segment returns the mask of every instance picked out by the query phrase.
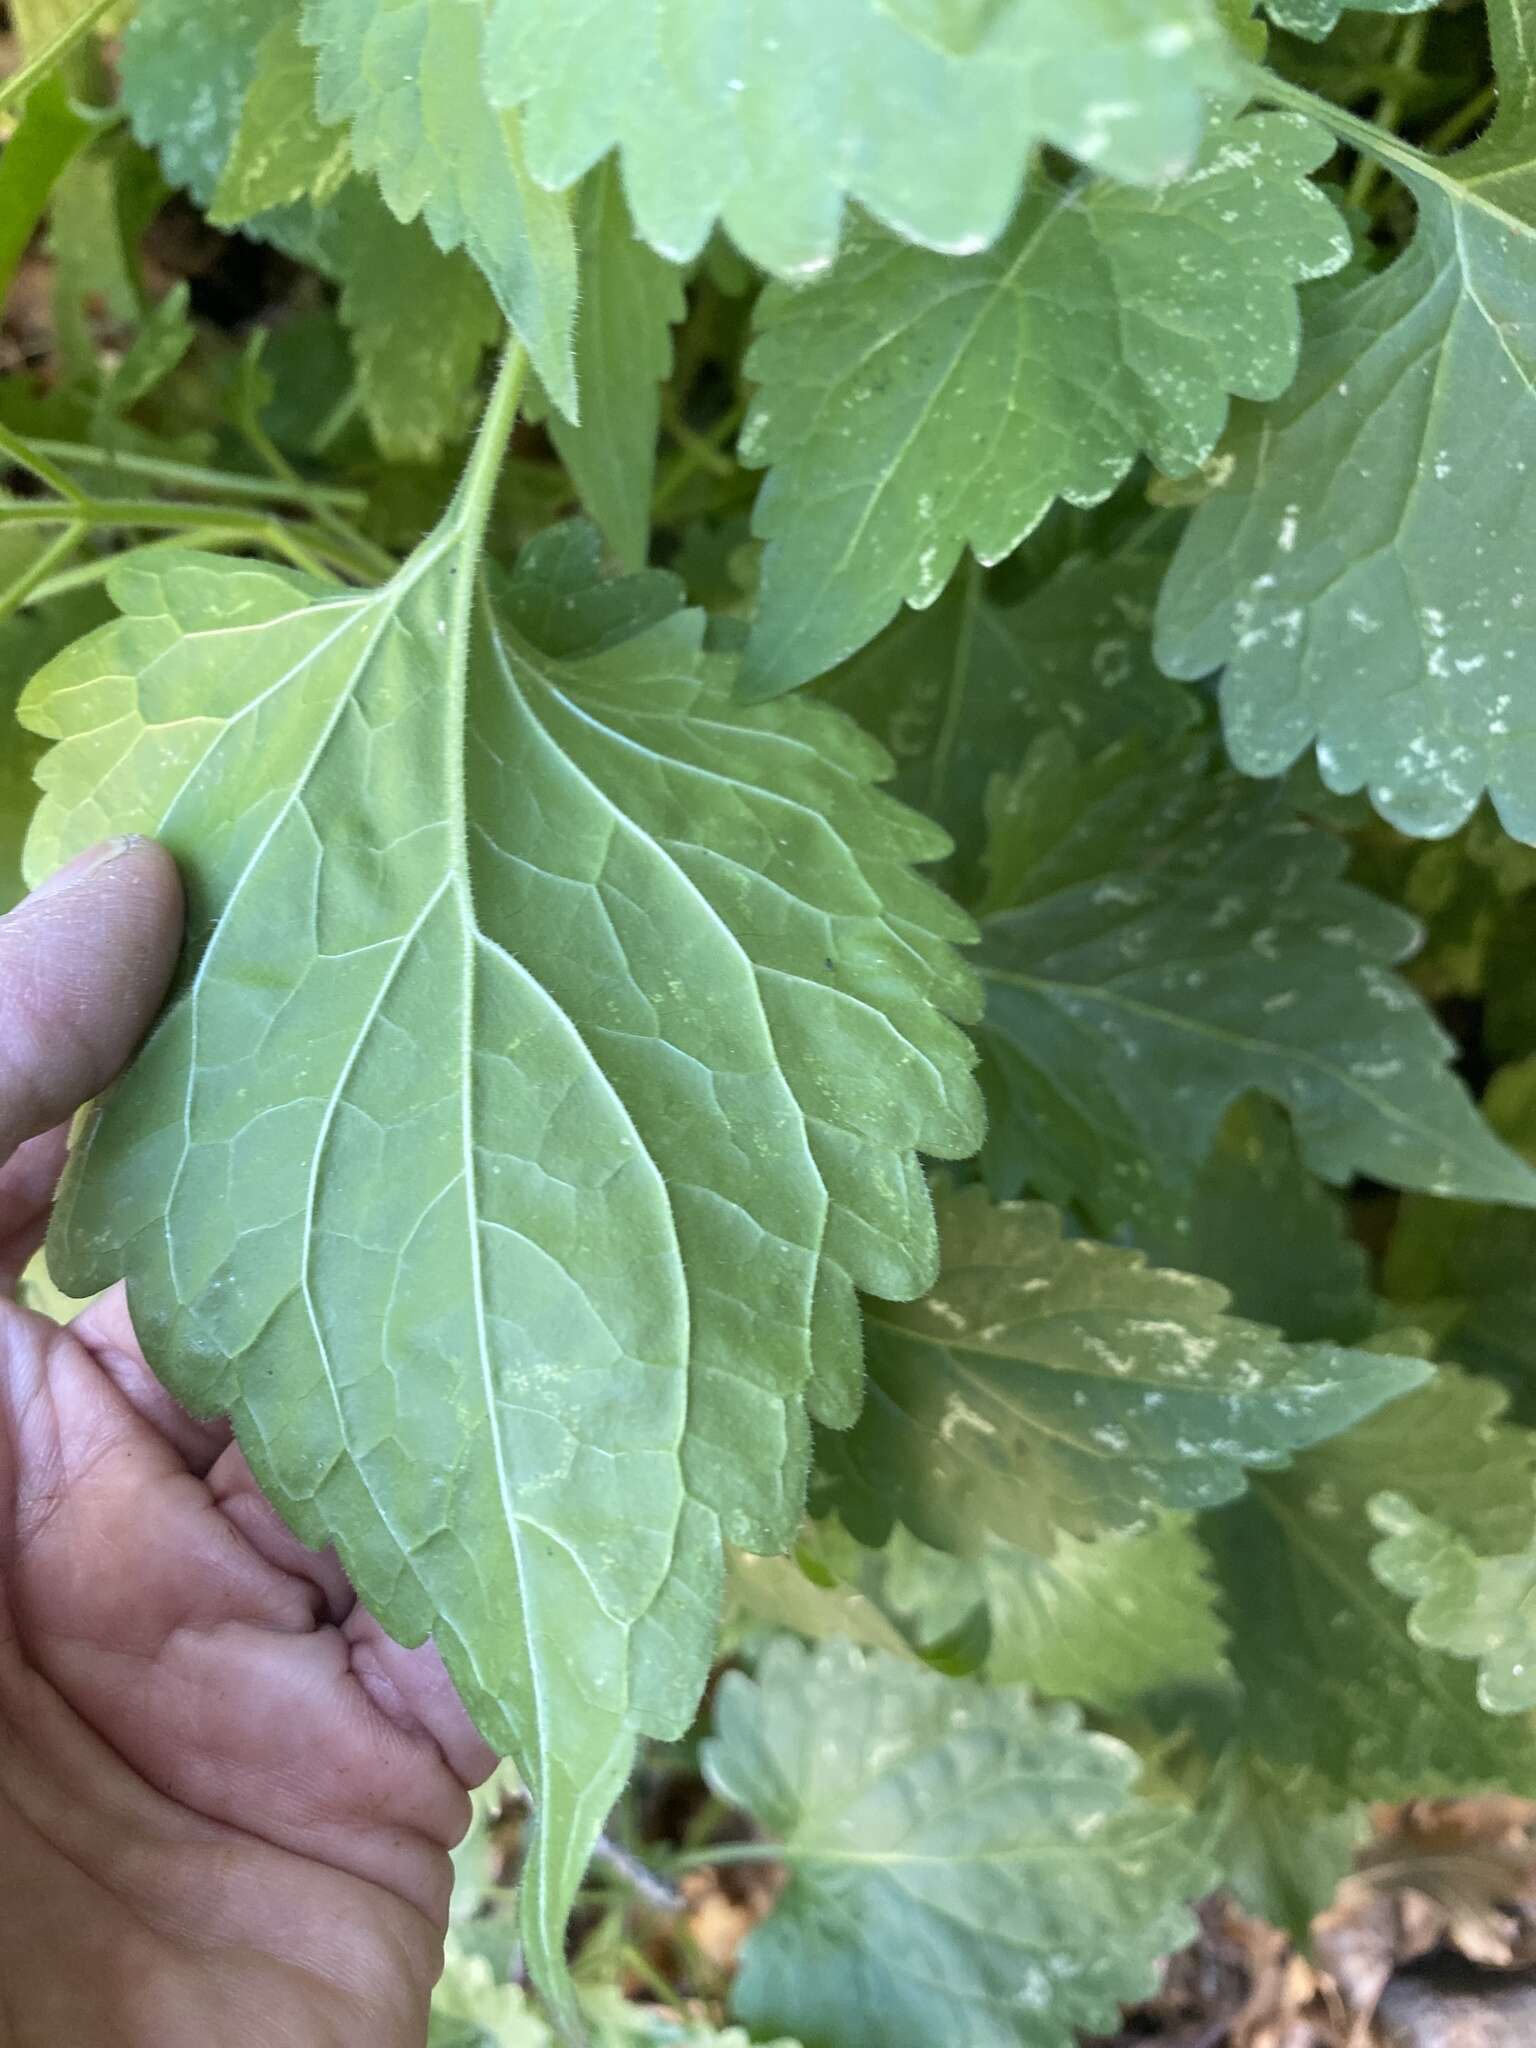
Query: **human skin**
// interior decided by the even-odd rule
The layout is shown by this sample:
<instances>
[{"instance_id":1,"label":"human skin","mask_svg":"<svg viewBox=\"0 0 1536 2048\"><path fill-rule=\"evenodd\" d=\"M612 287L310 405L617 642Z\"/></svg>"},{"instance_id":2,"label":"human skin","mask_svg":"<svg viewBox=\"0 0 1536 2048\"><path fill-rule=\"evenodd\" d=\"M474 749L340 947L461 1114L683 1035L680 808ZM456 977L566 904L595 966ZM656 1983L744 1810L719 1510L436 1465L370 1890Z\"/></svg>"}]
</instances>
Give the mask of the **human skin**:
<instances>
[{"instance_id":1,"label":"human skin","mask_svg":"<svg viewBox=\"0 0 1536 2048\"><path fill-rule=\"evenodd\" d=\"M452 1882L448 1852L469 1822L468 1791L492 1766L434 1652L397 1647L357 1603L334 1558L303 1550L266 1506L226 1429L192 1421L157 1384L139 1351L121 1288L62 1328L14 1304L15 1280L41 1239L72 1113L117 1075L152 1019L172 972L183 923L180 884L169 856L146 841L96 848L0 923L0 1429L0 2048L290 2048L422 2048Z\"/></svg>"}]
</instances>

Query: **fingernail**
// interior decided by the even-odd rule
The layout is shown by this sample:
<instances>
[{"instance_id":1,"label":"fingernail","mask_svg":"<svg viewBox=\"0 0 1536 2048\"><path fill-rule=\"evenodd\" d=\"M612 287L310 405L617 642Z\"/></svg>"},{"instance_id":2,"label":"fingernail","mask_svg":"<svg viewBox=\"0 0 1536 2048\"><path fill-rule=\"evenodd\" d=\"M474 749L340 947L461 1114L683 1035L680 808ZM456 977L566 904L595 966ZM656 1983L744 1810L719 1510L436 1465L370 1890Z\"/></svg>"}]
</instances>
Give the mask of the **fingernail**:
<instances>
[{"instance_id":1,"label":"fingernail","mask_svg":"<svg viewBox=\"0 0 1536 2048\"><path fill-rule=\"evenodd\" d=\"M125 835L108 840L86 850L56 871L31 891L26 901L32 903L73 889L146 842L138 835Z\"/></svg>"}]
</instances>

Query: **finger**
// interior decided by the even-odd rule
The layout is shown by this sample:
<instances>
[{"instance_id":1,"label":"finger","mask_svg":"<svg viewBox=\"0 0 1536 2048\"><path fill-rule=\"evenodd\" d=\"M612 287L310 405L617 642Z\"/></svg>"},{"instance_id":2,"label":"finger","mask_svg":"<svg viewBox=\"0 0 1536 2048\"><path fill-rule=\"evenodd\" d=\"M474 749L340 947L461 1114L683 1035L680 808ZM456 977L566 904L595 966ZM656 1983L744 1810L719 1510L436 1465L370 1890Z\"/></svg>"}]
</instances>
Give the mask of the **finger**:
<instances>
[{"instance_id":1,"label":"finger","mask_svg":"<svg viewBox=\"0 0 1536 2048\"><path fill-rule=\"evenodd\" d=\"M69 1326L130 1406L176 1450L192 1473L203 1478L230 1445L232 1434L227 1421L199 1421L182 1408L153 1375L144 1358L130 1319L125 1287L118 1285L96 1299Z\"/></svg>"},{"instance_id":2,"label":"finger","mask_svg":"<svg viewBox=\"0 0 1536 2048\"><path fill-rule=\"evenodd\" d=\"M0 1161L59 1123L105 1087L125 1066L154 1016L170 981L181 937L183 905L179 879L170 856L147 840L125 838L90 850L46 882L0 923Z\"/></svg>"},{"instance_id":3,"label":"finger","mask_svg":"<svg viewBox=\"0 0 1536 2048\"><path fill-rule=\"evenodd\" d=\"M369 1699L398 1729L429 1737L462 1784L471 1788L489 1777L498 1759L477 1732L435 1648L430 1644L409 1651L391 1639L372 1615L362 1608L333 1550L311 1551L292 1534L262 1494L241 1451L232 1445L209 1471L207 1485L224 1514L264 1560L314 1588L326 1618L339 1627L351 1650L351 1670Z\"/></svg>"},{"instance_id":4,"label":"finger","mask_svg":"<svg viewBox=\"0 0 1536 2048\"><path fill-rule=\"evenodd\" d=\"M430 1736L461 1784L471 1789L489 1778L499 1759L477 1731L433 1643L409 1650L393 1640L368 1610L358 1605L341 1627L351 1647L351 1669L375 1705L407 1731L420 1730Z\"/></svg>"},{"instance_id":5,"label":"finger","mask_svg":"<svg viewBox=\"0 0 1536 2048\"><path fill-rule=\"evenodd\" d=\"M62 1125L24 1143L0 1171L0 1293L13 1293L17 1281L45 1237L48 1211L68 1149L68 1128Z\"/></svg>"}]
</instances>

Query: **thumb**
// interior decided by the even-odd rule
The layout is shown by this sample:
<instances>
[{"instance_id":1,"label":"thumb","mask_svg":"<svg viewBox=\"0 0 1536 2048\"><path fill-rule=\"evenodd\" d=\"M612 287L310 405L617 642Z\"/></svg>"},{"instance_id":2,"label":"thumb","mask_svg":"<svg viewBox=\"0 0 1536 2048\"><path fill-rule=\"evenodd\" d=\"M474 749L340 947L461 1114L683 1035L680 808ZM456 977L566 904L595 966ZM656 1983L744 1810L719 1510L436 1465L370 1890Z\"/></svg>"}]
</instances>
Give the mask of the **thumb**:
<instances>
[{"instance_id":1,"label":"thumb","mask_svg":"<svg viewBox=\"0 0 1536 2048\"><path fill-rule=\"evenodd\" d=\"M0 1164L24 1141L53 1127L102 1090L125 1066L151 1022L170 982L180 942L184 909L179 879L171 857L147 839L112 840L81 854L0 921Z\"/></svg>"}]
</instances>

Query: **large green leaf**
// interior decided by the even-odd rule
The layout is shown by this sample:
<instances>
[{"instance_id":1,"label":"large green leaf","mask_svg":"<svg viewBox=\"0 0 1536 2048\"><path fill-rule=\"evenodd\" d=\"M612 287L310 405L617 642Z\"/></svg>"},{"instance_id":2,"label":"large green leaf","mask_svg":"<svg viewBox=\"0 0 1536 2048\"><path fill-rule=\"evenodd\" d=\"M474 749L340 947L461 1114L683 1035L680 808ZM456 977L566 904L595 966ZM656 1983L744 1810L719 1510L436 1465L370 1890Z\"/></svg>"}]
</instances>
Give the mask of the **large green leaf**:
<instances>
[{"instance_id":1,"label":"large green leaf","mask_svg":"<svg viewBox=\"0 0 1536 2048\"><path fill-rule=\"evenodd\" d=\"M1386 970L1412 950L1416 928L1402 913L1340 879L1344 844L1296 817L1280 785L1261 786L1217 767L1204 740L1149 757L1126 749L1082 767L1059 734L1037 743L1000 819L993 857L1020 906L987 919L980 962L989 997L982 1039L994 1112L987 1166L996 1191L1013 1194L1024 1181L1056 1201L1074 1201L1105 1231L1188 1200L1229 1105L1255 1090L1290 1109L1306 1165L1333 1181L1366 1172L1388 1183L1529 1205L1536 1201L1536 1174L1497 1140L1446 1063L1453 1045L1410 986Z\"/></svg>"},{"instance_id":2,"label":"large green leaf","mask_svg":"<svg viewBox=\"0 0 1536 2048\"><path fill-rule=\"evenodd\" d=\"M989 1531L1049 1554L1059 1529L1085 1536L1146 1525L1155 1509L1208 1507L1241 1493L1245 1469L1282 1466L1293 1451L1327 1437L1422 1382L1428 1371L1421 1361L1346 1351L1330 1345L1290 1345L1272 1331L1227 1315L1224 1289L1188 1274L1151 1268L1139 1253L1061 1235L1058 1215L1042 1204L993 1205L974 1187L940 1203L943 1266L934 1292L912 1305L870 1302L865 1317L869 1391L854 1429L822 1438L818 1459L845 1521L863 1541L879 1543L897 1517L927 1543L975 1554Z\"/></svg>"},{"instance_id":3,"label":"large green leaf","mask_svg":"<svg viewBox=\"0 0 1536 2048\"><path fill-rule=\"evenodd\" d=\"M845 0L836 9L801 0L585 0L577 33L564 0L492 0L488 74L493 97L524 110L528 163L547 186L568 187L614 145L622 150L625 183L642 236L677 262L696 256L717 218L752 259L786 276L823 269L836 249L845 199L853 199L900 234L943 251L974 252L996 238L1012 210L1030 150L1045 141L1121 177L1155 182L1188 166L1202 129L1202 96L1229 82L1226 44L1208 0L1080 0L1069 11L1027 0L1000 0L961 51L916 33L910 5L894 12L884 0Z\"/></svg>"},{"instance_id":4,"label":"large green leaf","mask_svg":"<svg viewBox=\"0 0 1536 2048\"><path fill-rule=\"evenodd\" d=\"M714 1788L782 1840L790 1879L771 1917L748 1937L732 2002L751 2030L790 2029L810 2048L910 2048L910 2044L964 2040L969 2048L1069 2048L1075 2029L1104 2030L1116 2024L1118 2004L1150 1989L1160 1957L1186 1940L1191 1924L1184 1903L1207 1879L1181 1810L1132 1796L1137 1760L1119 1742L1083 1730L1072 1707L1036 1708L1021 1688L988 1689L837 1644L813 1654L781 1641L761 1660L756 1683L734 1673L724 1679L704 1766Z\"/></svg>"},{"instance_id":5,"label":"large green leaf","mask_svg":"<svg viewBox=\"0 0 1536 2048\"><path fill-rule=\"evenodd\" d=\"M516 1754L543 1816L525 1887L535 1963L558 1975L561 1919L640 1729L680 1733L709 1666L723 1544L786 1548L801 1515L811 1409L846 1423L860 1395L855 1288L920 1292L936 1266L931 1206L913 1149L963 1156L979 1136L968 1042L942 1012L969 1013L974 983L950 947L966 921L907 864L942 850L939 832L868 785L886 763L848 721L813 704L745 711L668 578L597 589L591 531L546 535L507 588L482 575L478 546L518 380L504 371L472 465L445 521L383 589L341 593L280 570L191 556L117 578L123 620L65 655L28 690L25 719L55 742L29 858L43 870L107 828L156 833L185 864L191 941L180 989L132 1074L78 1146L51 1240L62 1285L126 1269L139 1331L170 1385L199 1412L227 1410L268 1494L307 1541L335 1541L362 1596L402 1640L431 1633L490 1739Z\"/></svg>"},{"instance_id":6,"label":"large green leaf","mask_svg":"<svg viewBox=\"0 0 1536 2048\"><path fill-rule=\"evenodd\" d=\"M956 845L943 877L960 900L973 903L981 892L985 797L992 777L1019 767L1029 740L1060 723L1091 753L1142 730L1169 736L1191 725L1199 714L1193 693L1162 675L1152 658L1150 630L1156 596L1177 536L1173 515L1158 513L1132 522L1101 549L1075 549L1014 603L972 562L927 610L904 608L882 634L820 684L818 693L851 713L891 751L897 763L894 791L948 829Z\"/></svg>"},{"instance_id":7,"label":"large green leaf","mask_svg":"<svg viewBox=\"0 0 1536 2048\"><path fill-rule=\"evenodd\" d=\"M1507 89L1490 135L1457 157L1433 161L1362 125L1361 146L1380 154L1409 186L1420 216L1413 244L1386 272L1317 298L1296 386L1275 407L1245 416L1231 442L1232 469L1224 487L1197 510L1163 593L1159 656L1174 675L1198 676L1224 665L1222 706L1232 757L1251 774L1276 774L1314 743L1323 780L1337 792L1366 787L1381 812L1407 832L1439 837L1461 824L1487 789L1513 835L1536 840L1536 613L1527 608L1525 535L1536 507L1536 112L1529 101L1531 21L1509 0L1494 7L1495 52Z\"/></svg>"},{"instance_id":8,"label":"large green leaf","mask_svg":"<svg viewBox=\"0 0 1536 2048\"><path fill-rule=\"evenodd\" d=\"M1499 1389L1444 1371L1434 1383L1333 1441L1306 1453L1285 1473L1254 1476L1244 1501L1210 1518L1204 1528L1231 1624L1230 1657L1247 1690L1246 1728L1259 1749L1279 1763L1315 1770L1341 1800L1422 1796L1486 1787L1536 1793L1536 1735L1530 1722L1495 1721L1482 1711L1467 1667L1413 1639L1405 1605L1371 1572L1370 1558L1379 1536L1368 1511L1375 1496L1395 1489L1486 1552L1515 1551L1531 1539L1536 1437L1499 1423Z\"/></svg>"},{"instance_id":9,"label":"large green leaf","mask_svg":"<svg viewBox=\"0 0 1536 2048\"><path fill-rule=\"evenodd\" d=\"M753 519L768 545L743 685L752 695L773 695L823 671L871 638L905 601L920 608L938 597L967 544L986 563L1014 549L1059 496L1084 506L1107 498L1142 449L1174 475L1197 470L1221 435L1231 393L1273 398L1292 380L1299 338L1295 283L1335 270L1349 255L1342 220L1308 175L1334 147L1324 132L1292 114L1254 114L1214 128L1187 177L1149 192L1093 179L1033 186L997 246L961 261L911 247L871 227L856 233L825 280L766 292L747 368L760 387L740 441L744 461L772 466Z\"/></svg>"},{"instance_id":10,"label":"large green leaf","mask_svg":"<svg viewBox=\"0 0 1536 2048\"><path fill-rule=\"evenodd\" d=\"M485 0L398 0L383 8L371 0L303 0L302 35L317 52L317 107L323 120L349 122L353 157L359 167L375 174L388 207L401 221L423 218L441 249L464 248L484 272L553 400L574 417L576 392L572 345L577 289L575 242L569 202L534 179L525 163L520 116L488 104L482 76L487 58ZM571 36L571 47L592 48L585 33Z\"/></svg>"}]
</instances>

